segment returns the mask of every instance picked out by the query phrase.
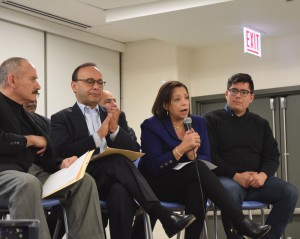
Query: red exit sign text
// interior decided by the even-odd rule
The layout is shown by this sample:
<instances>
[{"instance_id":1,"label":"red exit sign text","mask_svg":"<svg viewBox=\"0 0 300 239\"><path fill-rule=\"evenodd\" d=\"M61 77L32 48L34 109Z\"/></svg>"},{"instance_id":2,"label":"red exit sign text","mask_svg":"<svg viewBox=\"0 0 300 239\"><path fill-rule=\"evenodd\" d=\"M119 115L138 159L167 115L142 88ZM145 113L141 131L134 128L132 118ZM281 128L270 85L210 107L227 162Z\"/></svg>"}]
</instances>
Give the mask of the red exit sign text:
<instances>
[{"instance_id":1,"label":"red exit sign text","mask_svg":"<svg viewBox=\"0 0 300 239\"><path fill-rule=\"evenodd\" d=\"M261 33L252 29L245 27L243 28L244 36L244 52L246 52L261 57Z\"/></svg>"}]
</instances>

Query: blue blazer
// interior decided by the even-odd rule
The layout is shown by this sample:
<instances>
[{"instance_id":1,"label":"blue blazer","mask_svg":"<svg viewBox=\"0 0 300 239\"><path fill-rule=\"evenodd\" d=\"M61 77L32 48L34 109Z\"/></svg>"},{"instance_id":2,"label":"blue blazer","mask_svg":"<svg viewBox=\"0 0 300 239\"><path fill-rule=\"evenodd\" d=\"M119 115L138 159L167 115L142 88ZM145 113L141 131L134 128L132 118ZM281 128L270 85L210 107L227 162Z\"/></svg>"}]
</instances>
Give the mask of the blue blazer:
<instances>
[{"instance_id":1,"label":"blue blazer","mask_svg":"<svg viewBox=\"0 0 300 239\"><path fill-rule=\"evenodd\" d=\"M55 114L51 116L51 137L54 143L56 155L60 157L80 156L89 150L95 149L96 147L93 137L89 133L85 118L76 102L73 106L60 111ZM108 134L106 137L107 145L110 147L131 150L136 151L140 150L138 143L132 139L126 131L120 127L119 131L113 142ZM107 117L107 112L105 108L99 105L99 109L101 122Z\"/></svg>"},{"instance_id":2,"label":"blue blazer","mask_svg":"<svg viewBox=\"0 0 300 239\"><path fill-rule=\"evenodd\" d=\"M141 159L139 163L139 170L146 176L156 176L167 173L175 166L179 163L178 162L173 155L172 150L182 142L177 136L171 121L169 117L164 118L162 120L154 116L152 116L144 121L141 125L141 148L145 155ZM192 115L192 126L195 131L200 135L201 141L201 145L197 151L199 160L205 160L210 161L210 152L207 129L205 121L203 117ZM179 162L188 161L188 158L184 155Z\"/></svg>"}]
</instances>

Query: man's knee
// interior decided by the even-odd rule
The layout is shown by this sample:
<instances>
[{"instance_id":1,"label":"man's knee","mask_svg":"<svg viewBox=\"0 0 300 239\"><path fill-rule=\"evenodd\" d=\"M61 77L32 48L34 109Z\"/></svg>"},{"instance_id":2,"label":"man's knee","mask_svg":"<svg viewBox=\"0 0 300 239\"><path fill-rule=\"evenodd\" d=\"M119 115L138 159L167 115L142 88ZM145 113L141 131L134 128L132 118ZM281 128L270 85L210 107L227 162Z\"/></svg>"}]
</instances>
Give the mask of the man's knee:
<instances>
[{"instance_id":1,"label":"man's knee","mask_svg":"<svg viewBox=\"0 0 300 239\"><path fill-rule=\"evenodd\" d=\"M31 194L36 194L41 195L42 189L42 185L41 183L36 177L29 174L25 174L21 177L19 177L18 185L17 186L18 190L22 191L26 191L26 193Z\"/></svg>"},{"instance_id":2,"label":"man's knee","mask_svg":"<svg viewBox=\"0 0 300 239\"><path fill-rule=\"evenodd\" d=\"M122 184L118 183L115 183L111 186L107 200L113 202L114 202L118 201L120 206L121 206L122 203L122 206L128 207L131 207L133 211L136 207L135 205L134 199L130 193L128 191Z\"/></svg>"},{"instance_id":3,"label":"man's knee","mask_svg":"<svg viewBox=\"0 0 300 239\"><path fill-rule=\"evenodd\" d=\"M123 185L119 183L115 183L111 186L110 191L110 193L108 193L112 196L122 198L127 196L130 195L129 193Z\"/></svg>"},{"instance_id":4,"label":"man's knee","mask_svg":"<svg viewBox=\"0 0 300 239\"><path fill-rule=\"evenodd\" d=\"M126 209L134 213L137 208L137 206L132 196L128 191L122 184L118 183L114 183L111 187L108 195L107 200L109 208L113 205L113 207L118 208L128 208Z\"/></svg>"},{"instance_id":5,"label":"man's knee","mask_svg":"<svg viewBox=\"0 0 300 239\"><path fill-rule=\"evenodd\" d=\"M97 188L96 185L95 179L90 175L87 173L85 173L84 177L82 179L82 183L80 183L84 186L82 187L90 187L95 189Z\"/></svg>"},{"instance_id":6,"label":"man's knee","mask_svg":"<svg viewBox=\"0 0 300 239\"><path fill-rule=\"evenodd\" d=\"M285 188L285 194L287 199L288 197L289 202L293 204L296 204L298 197L298 192L297 188L293 185L289 183L288 183L286 187Z\"/></svg>"},{"instance_id":7,"label":"man's knee","mask_svg":"<svg viewBox=\"0 0 300 239\"><path fill-rule=\"evenodd\" d=\"M228 193L228 194L234 202L241 204L243 200L243 190L240 185L230 178L226 177L219 177L220 180L225 189Z\"/></svg>"}]
</instances>

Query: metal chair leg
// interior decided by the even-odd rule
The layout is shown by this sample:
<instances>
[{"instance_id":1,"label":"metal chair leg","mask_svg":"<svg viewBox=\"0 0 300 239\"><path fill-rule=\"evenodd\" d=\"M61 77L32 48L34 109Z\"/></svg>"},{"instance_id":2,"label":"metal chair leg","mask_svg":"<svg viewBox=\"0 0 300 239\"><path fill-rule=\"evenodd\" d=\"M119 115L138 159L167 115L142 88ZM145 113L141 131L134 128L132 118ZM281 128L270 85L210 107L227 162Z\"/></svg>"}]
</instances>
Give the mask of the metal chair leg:
<instances>
[{"instance_id":1,"label":"metal chair leg","mask_svg":"<svg viewBox=\"0 0 300 239\"><path fill-rule=\"evenodd\" d=\"M217 208L214 204L213 206L213 208L214 214L213 212L214 216L214 227L215 233L214 238L217 239L218 239L218 231L217 216Z\"/></svg>"},{"instance_id":2,"label":"metal chair leg","mask_svg":"<svg viewBox=\"0 0 300 239\"><path fill-rule=\"evenodd\" d=\"M65 231L66 239L68 239L69 235L68 223L66 211L64 207L62 206L61 205L62 209L63 215L65 227Z\"/></svg>"},{"instance_id":3,"label":"metal chair leg","mask_svg":"<svg viewBox=\"0 0 300 239\"><path fill-rule=\"evenodd\" d=\"M58 239L58 235L61 227L62 221L59 219L58 218L56 225L52 239Z\"/></svg>"},{"instance_id":4,"label":"metal chair leg","mask_svg":"<svg viewBox=\"0 0 300 239\"><path fill-rule=\"evenodd\" d=\"M145 238L148 239L153 239L153 235L152 230L150 218L148 214L144 211L143 214L144 222L145 234Z\"/></svg>"}]
</instances>

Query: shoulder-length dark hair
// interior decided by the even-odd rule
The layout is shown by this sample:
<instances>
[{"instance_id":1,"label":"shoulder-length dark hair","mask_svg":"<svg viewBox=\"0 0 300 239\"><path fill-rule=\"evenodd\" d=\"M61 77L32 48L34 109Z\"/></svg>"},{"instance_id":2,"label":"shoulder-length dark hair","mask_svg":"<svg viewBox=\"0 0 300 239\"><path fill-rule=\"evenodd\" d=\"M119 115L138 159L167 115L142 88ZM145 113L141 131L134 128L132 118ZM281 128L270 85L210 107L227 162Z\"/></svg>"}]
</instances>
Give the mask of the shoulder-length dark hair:
<instances>
[{"instance_id":1,"label":"shoulder-length dark hair","mask_svg":"<svg viewBox=\"0 0 300 239\"><path fill-rule=\"evenodd\" d=\"M156 116L161 119L167 116L167 110L163 107L171 103L171 99L174 88L179 87L184 87L188 94L188 90L186 86L182 83L178 81L167 81L169 82L165 82L160 88L157 95L152 108L152 113L155 117Z\"/></svg>"}]
</instances>

